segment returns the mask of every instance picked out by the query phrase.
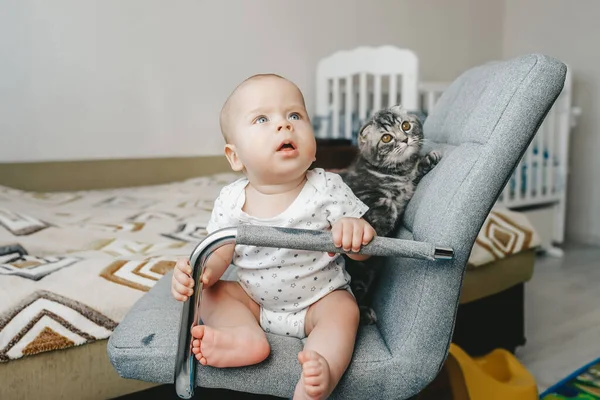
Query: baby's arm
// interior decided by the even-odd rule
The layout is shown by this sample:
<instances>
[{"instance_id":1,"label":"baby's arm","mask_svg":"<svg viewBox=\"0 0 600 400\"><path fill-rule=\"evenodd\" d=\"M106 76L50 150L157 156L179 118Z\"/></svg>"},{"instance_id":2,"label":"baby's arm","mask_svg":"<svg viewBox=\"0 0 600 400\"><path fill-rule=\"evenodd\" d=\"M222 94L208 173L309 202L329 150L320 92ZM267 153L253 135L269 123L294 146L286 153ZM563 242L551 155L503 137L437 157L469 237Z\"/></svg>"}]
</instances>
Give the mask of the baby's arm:
<instances>
[{"instance_id":1,"label":"baby's arm","mask_svg":"<svg viewBox=\"0 0 600 400\"><path fill-rule=\"evenodd\" d=\"M204 287L209 287L219 280L231 263L233 255L234 247L233 243L221 247L214 251L207 260L203 276L201 278ZM195 282L191 276L192 270L188 259L180 259L175 266L172 279L172 294L174 298L180 301L186 301L193 293L193 289Z\"/></svg>"},{"instance_id":2,"label":"baby's arm","mask_svg":"<svg viewBox=\"0 0 600 400\"><path fill-rule=\"evenodd\" d=\"M352 218L344 217L336 221L332 227L332 236L335 247L341 247L346 252L351 250L354 252L358 252L362 246L367 244L372 240L376 233L370 224L362 218ZM369 255L353 254L347 254L348 257L357 261L363 261L369 258Z\"/></svg>"},{"instance_id":3,"label":"baby's arm","mask_svg":"<svg viewBox=\"0 0 600 400\"><path fill-rule=\"evenodd\" d=\"M229 202L234 199L242 186L237 181L222 188L214 204L210 219L206 227L207 234L210 234L219 229L237 225L237 221L231 217L227 211L229 208ZM233 257L234 245L230 244L221 247L214 251L207 260L203 276L201 278L204 287L210 287L219 280L231 263ZM188 297L193 294L193 287L195 283L191 277L192 271L188 258L178 260L175 267L172 280L172 293L175 298L180 301L186 301ZM232 195L232 191L236 192Z\"/></svg>"}]
</instances>

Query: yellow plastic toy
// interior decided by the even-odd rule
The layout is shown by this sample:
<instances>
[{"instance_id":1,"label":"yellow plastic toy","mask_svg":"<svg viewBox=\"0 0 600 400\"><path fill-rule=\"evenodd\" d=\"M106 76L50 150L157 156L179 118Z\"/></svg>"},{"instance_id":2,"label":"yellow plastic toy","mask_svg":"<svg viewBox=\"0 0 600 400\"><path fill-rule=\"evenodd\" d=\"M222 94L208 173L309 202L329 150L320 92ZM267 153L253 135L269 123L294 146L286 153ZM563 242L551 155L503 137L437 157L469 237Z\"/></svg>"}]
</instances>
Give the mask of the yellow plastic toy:
<instances>
[{"instance_id":1,"label":"yellow plastic toy","mask_svg":"<svg viewBox=\"0 0 600 400\"><path fill-rule=\"evenodd\" d=\"M529 371L509 352L503 349L496 349L482 357L473 358L455 344L451 342L448 359L446 363L453 399L460 400L466 399L475 400L538 400L538 392L535 380Z\"/></svg>"}]
</instances>

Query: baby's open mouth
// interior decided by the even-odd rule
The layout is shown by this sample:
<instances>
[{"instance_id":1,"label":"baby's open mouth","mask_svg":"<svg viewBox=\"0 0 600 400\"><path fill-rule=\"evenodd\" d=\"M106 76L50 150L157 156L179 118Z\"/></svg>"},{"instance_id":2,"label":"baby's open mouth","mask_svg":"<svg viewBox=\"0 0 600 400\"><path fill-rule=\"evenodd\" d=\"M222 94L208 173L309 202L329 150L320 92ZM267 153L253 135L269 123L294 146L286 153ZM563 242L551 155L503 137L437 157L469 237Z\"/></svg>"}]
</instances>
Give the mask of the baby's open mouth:
<instances>
[{"instance_id":1,"label":"baby's open mouth","mask_svg":"<svg viewBox=\"0 0 600 400\"><path fill-rule=\"evenodd\" d=\"M293 143L282 143L278 149L276 150L279 151L284 151L295 150L296 148Z\"/></svg>"}]
</instances>

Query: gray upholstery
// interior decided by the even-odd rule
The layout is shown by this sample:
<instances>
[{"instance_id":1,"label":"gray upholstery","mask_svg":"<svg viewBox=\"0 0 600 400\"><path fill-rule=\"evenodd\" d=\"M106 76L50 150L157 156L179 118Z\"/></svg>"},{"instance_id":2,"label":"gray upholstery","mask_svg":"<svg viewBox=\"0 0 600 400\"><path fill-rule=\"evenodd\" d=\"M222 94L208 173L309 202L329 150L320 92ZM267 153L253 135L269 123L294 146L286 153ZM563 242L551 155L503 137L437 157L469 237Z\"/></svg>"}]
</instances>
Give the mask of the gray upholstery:
<instances>
[{"instance_id":1,"label":"gray upholstery","mask_svg":"<svg viewBox=\"0 0 600 400\"><path fill-rule=\"evenodd\" d=\"M242 225L237 228L236 243L242 245L260 246L295 249L303 249L337 253L341 250L334 246L331 234L327 231L269 227L254 225ZM420 242L413 240L406 240L384 237L377 237L365 246L361 247L360 253L378 256L398 256L430 260L435 260L435 251L437 246L431 243Z\"/></svg>"},{"instance_id":2,"label":"gray upholstery","mask_svg":"<svg viewBox=\"0 0 600 400\"><path fill-rule=\"evenodd\" d=\"M376 326L361 327L353 360L333 397L347 399L406 399L416 394L436 377L446 358L454 324L465 266L478 231L513 170L563 86L567 66L559 61L542 55L533 54L506 61L496 62L474 68L464 73L447 89L426 121L424 128L429 147L443 150L443 158L440 164L422 180L406 212L404 226L398 233L398 238L420 241L453 248L456 256L452 261L431 261L408 258L388 257L374 302L380 321ZM168 274L135 305L110 338L108 345L109 356L118 373L124 377L162 383L172 383L181 306L170 295ZM253 367L222 369L198 366L196 382L198 386L231 388L235 390L291 397L301 371L296 357L303 344L297 339L268 335L273 354L264 362Z\"/></svg>"}]
</instances>

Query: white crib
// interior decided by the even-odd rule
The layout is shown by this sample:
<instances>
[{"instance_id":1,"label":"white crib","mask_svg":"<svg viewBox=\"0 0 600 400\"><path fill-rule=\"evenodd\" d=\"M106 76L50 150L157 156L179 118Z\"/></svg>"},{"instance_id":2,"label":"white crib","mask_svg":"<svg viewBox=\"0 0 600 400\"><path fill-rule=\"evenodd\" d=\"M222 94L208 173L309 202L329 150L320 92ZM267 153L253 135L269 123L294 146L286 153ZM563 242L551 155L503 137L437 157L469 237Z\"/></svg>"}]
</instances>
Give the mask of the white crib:
<instances>
[{"instance_id":1,"label":"white crib","mask_svg":"<svg viewBox=\"0 0 600 400\"><path fill-rule=\"evenodd\" d=\"M320 61L317 68L316 111L314 119L316 136L320 138L347 139L355 143L358 131L364 122L375 111L393 104L400 104L425 119L449 83L429 82L418 82L418 59L412 51L391 46L377 47L361 47L351 51L340 51ZM540 128L495 205L526 213L542 239L542 248L555 256L562 256L562 250L554 245L564 243L568 167L569 135L581 110L572 106L572 77L569 69L564 88Z\"/></svg>"}]
</instances>

